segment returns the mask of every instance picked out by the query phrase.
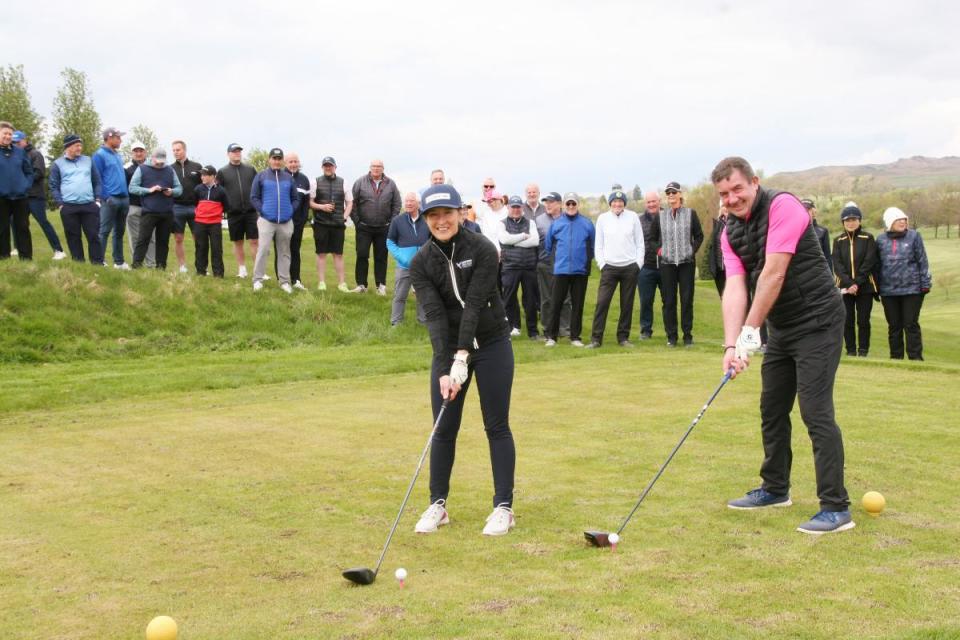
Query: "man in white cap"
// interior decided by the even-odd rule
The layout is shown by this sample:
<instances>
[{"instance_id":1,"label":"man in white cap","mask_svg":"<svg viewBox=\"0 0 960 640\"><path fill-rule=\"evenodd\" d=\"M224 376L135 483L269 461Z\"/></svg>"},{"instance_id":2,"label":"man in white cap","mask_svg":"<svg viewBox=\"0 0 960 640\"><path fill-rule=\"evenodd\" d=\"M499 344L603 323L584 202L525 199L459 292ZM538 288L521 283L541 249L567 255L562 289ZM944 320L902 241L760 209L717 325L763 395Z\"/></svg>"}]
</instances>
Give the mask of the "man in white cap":
<instances>
[{"instance_id":1,"label":"man in white cap","mask_svg":"<svg viewBox=\"0 0 960 640\"><path fill-rule=\"evenodd\" d=\"M130 251L132 256L139 234L142 217L142 201L140 195L130 194L129 200L130 204L127 219L127 234ZM138 167L146 161L147 151L144 143L135 140L131 146L131 161L125 168L126 179L128 190L131 179ZM155 233L151 233L148 247L144 260L144 265L148 268L156 268L156 250Z\"/></svg>"}]
</instances>

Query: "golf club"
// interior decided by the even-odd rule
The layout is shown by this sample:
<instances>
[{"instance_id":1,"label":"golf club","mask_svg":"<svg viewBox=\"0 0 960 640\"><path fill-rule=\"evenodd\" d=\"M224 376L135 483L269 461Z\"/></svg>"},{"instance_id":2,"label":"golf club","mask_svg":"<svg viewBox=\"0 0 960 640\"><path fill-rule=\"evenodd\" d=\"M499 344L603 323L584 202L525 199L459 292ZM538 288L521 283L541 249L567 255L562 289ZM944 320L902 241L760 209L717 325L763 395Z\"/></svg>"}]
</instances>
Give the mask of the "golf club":
<instances>
[{"instance_id":1,"label":"golf club","mask_svg":"<svg viewBox=\"0 0 960 640\"><path fill-rule=\"evenodd\" d=\"M727 382L731 379L732 369L723 376L719 385L709 398L698 414L658 471L643 491L632 510L616 532L619 537L654 485L704 414L712 402ZM595 547L606 547L610 546L609 538L610 532L594 531L585 531L584 535L587 541Z\"/></svg>"},{"instance_id":2,"label":"golf club","mask_svg":"<svg viewBox=\"0 0 960 640\"><path fill-rule=\"evenodd\" d=\"M422 467L424 460L443 415L449 403L449 399L444 399L426 444L419 459L418 465L404 497L398 513L387 538L375 569L371 569L364 567L351 568L341 572L344 578L358 585L369 585L374 582L384 559L386 553Z\"/></svg>"}]
</instances>

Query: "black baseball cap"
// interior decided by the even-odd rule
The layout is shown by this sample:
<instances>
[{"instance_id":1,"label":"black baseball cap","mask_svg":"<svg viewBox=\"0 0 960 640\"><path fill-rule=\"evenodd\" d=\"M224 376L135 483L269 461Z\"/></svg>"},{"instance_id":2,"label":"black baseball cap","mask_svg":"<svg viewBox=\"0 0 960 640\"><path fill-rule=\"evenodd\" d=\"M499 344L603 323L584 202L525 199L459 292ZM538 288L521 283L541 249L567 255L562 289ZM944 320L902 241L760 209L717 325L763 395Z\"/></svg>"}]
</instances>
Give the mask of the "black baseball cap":
<instances>
[{"instance_id":1,"label":"black baseball cap","mask_svg":"<svg viewBox=\"0 0 960 640\"><path fill-rule=\"evenodd\" d=\"M524 203L522 199L518 196L511 196L508 201L508 207L522 207Z\"/></svg>"},{"instance_id":2,"label":"black baseball cap","mask_svg":"<svg viewBox=\"0 0 960 640\"><path fill-rule=\"evenodd\" d=\"M812 199L806 198L800 200L800 202L804 207L804 208L808 210L812 208L815 208L815 204Z\"/></svg>"},{"instance_id":3,"label":"black baseball cap","mask_svg":"<svg viewBox=\"0 0 960 640\"><path fill-rule=\"evenodd\" d=\"M557 192L550 192L540 199L542 202L551 201L559 202L562 201L562 196Z\"/></svg>"},{"instance_id":4,"label":"black baseball cap","mask_svg":"<svg viewBox=\"0 0 960 640\"><path fill-rule=\"evenodd\" d=\"M232 143L228 145L227 150L228 152L237 151L241 151L244 149L243 148L240 144L236 143Z\"/></svg>"},{"instance_id":5,"label":"black baseball cap","mask_svg":"<svg viewBox=\"0 0 960 640\"><path fill-rule=\"evenodd\" d=\"M665 188L665 192L675 191L679 192L682 191L681 185L677 181L672 181L667 184Z\"/></svg>"},{"instance_id":6,"label":"black baseball cap","mask_svg":"<svg viewBox=\"0 0 960 640\"><path fill-rule=\"evenodd\" d=\"M211 165L207 165L202 168L201 173L204 175L216 175L217 169Z\"/></svg>"},{"instance_id":7,"label":"black baseball cap","mask_svg":"<svg viewBox=\"0 0 960 640\"><path fill-rule=\"evenodd\" d=\"M272 148L269 152L269 158L278 158L282 159L284 156L282 149L278 148Z\"/></svg>"},{"instance_id":8,"label":"black baseball cap","mask_svg":"<svg viewBox=\"0 0 960 640\"><path fill-rule=\"evenodd\" d=\"M327 156L322 159L322 165L330 165L337 166L337 164L335 160L332 156Z\"/></svg>"}]
</instances>

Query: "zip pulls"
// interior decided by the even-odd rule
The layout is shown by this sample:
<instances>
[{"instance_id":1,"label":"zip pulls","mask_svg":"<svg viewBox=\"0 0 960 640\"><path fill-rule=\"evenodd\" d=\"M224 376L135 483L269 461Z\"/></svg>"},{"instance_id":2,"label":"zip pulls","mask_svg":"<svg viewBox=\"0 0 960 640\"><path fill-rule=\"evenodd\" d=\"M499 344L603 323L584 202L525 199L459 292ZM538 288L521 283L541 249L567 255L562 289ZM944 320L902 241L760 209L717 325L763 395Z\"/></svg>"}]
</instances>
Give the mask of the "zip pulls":
<instances>
[{"instance_id":1,"label":"zip pulls","mask_svg":"<svg viewBox=\"0 0 960 640\"><path fill-rule=\"evenodd\" d=\"M275 177L277 196L277 223L280 224L280 211L281 207L280 194L280 188L279 171L275 169Z\"/></svg>"}]
</instances>

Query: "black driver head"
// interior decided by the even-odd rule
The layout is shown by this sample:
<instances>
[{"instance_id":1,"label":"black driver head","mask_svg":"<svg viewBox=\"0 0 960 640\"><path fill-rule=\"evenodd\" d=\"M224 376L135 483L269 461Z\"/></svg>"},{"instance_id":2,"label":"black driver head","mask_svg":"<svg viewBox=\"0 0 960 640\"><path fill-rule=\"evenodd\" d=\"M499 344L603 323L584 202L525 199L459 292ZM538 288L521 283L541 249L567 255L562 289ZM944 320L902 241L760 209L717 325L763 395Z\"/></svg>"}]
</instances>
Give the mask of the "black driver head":
<instances>
[{"instance_id":1,"label":"black driver head","mask_svg":"<svg viewBox=\"0 0 960 640\"><path fill-rule=\"evenodd\" d=\"M592 545L596 547L610 547L609 536L609 532L593 531L585 531L584 534L585 539Z\"/></svg>"},{"instance_id":2,"label":"black driver head","mask_svg":"<svg viewBox=\"0 0 960 640\"><path fill-rule=\"evenodd\" d=\"M370 585L375 581L377 573L367 568L361 567L348 569L342 572L344 578L358 585Z\"/></svg>"}]
</instances>

